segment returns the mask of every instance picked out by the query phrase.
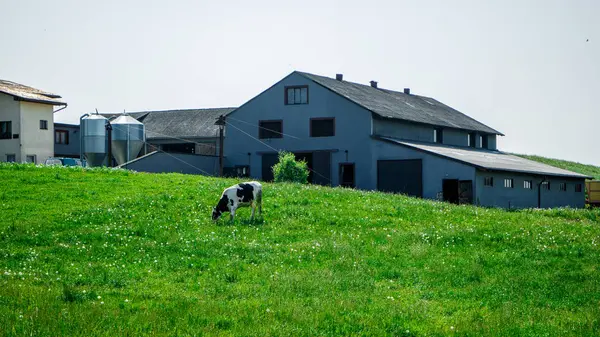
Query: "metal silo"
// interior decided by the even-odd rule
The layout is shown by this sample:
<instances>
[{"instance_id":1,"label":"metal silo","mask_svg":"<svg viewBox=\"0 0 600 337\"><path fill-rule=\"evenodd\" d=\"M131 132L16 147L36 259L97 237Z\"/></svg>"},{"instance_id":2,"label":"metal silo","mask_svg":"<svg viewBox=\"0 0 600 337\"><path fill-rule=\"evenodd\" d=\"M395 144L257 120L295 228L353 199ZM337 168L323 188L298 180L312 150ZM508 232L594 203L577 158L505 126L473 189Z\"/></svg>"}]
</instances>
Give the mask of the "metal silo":
<instances>
[{"instance_id":1,"label":"metal silo","mask_svg":"<svg viewBox=\"0 0 600 337\"><path fill-rule=\"evenodd\" d=\"M107 132L106 128L107 120L104 116L97 114L87 115L87 114L80 117L81 139L81 149L82 155L86 160L88 166L94 167L103 165L107 155Z\"/></svg>"},{"instance_id":2,"label":"metal silo","mask_svg":"<svg viewBox=\"0 0 600 337\"><path fill-rule=\"evenodd\" d=\"M145 141L144 125L135 119L127 115L122 115L111 122L112 128L112 138L111 142L112 146L112 153L119 166L136 158L140 151Z\"/></svg>"}]
</instances>

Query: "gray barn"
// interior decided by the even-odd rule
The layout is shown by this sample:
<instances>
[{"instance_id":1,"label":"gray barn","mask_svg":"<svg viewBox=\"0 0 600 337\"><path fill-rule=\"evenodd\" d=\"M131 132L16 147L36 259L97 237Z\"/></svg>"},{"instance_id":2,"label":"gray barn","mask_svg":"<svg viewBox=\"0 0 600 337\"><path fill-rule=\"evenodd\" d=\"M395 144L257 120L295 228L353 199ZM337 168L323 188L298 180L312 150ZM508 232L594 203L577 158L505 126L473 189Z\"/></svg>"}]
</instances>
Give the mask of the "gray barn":
<instances>
[{"instance_id":1,"label":"gray barn","mask_svg":"<svg viewBox=\"0 0 600 337\"><path fill-rule=\"evenodd\" d=\"M312 183L335 186L345 186L371 190L379 190L453 202L502 207L554 207L561 206L584 207L583 184L586 176L503 153L496 148L496 137L501 133L432 98L411 94L409 89L399 92L381 88L373 80L369 86L345 81L340 74L334 79L295 71L228 115L224 149L227 167L247 173L255 179L272 180L272 167L277 161L277 152L281 150L293 152L297 158L306 160L311 171L309 179Z\"/></svg>"}]
</instances>

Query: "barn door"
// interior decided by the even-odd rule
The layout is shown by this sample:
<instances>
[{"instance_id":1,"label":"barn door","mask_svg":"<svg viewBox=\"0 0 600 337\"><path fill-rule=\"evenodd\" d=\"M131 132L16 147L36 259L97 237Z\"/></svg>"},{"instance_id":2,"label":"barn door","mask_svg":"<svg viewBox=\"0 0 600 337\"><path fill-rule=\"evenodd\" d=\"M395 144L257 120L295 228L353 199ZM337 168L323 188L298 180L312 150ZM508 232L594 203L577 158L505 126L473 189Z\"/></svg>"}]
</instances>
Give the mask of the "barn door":
<instances>
[{"instance_id":1,"label":"barn door","mask_svg":"<svg viewBox=\"0 0 600 337\"><path fill-rule=\"evenodd\" d=\"M413 196L422 197L422 162L419 158L414 160L378 160L377 165L377 188L381 191L408 194L406 195Z\"/></svg>"},{"instance_id":2,"label":"barn door","mask_svg":"<svg viewBox=\"0 0 600 337\"><path fill-rule=\"evenodd\" d=\"M275 178L272 171L272 167L278 162L278 154L274 153L275 154L263 154L262 157L262 175L261 177L263 181L271 181Z\"/></svg>"},{"instance_id":3,"label":"barn door","mask_svg":"<svg viewBox=\"0 0 600 337\"><path fill-rule=\"evenodd\" d=\"M463 180L459 182L459 203L462 204L473 204L473 185L472 180Z\"/></svg>"},{"instance_id":4,"label":"barn door","mask_svg":"<svg viewBox=\"0 0 600 337\"><path fill-rule=\"evenodd\" d=\"M312 168L313 172L312 179L312 183L322 185L331 185L331 152L318 151L320 152L313 152L312 156L313 158Z\"/></svg>"}]
</instances>

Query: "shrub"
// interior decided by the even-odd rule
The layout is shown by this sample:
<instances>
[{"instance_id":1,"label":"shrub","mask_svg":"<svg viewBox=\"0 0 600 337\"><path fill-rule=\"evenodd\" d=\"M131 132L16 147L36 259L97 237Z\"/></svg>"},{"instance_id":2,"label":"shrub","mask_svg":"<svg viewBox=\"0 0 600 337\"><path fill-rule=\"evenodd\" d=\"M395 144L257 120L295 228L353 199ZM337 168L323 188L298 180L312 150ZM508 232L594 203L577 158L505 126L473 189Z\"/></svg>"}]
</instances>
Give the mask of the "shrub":
<instances>
[{"instance_id":1,"label":"shrub","mask_svg":"<svg viewBox=\"0 0 600 337\"><path fill-rule=\"evenodd\" d=\"M294 154L287 152L279 152L279 162L273 167L274 181L277 182L293 182L305 184L308 182L308 178L309 172L306 161L296 161Z\"/></svg>"}]
</instances>

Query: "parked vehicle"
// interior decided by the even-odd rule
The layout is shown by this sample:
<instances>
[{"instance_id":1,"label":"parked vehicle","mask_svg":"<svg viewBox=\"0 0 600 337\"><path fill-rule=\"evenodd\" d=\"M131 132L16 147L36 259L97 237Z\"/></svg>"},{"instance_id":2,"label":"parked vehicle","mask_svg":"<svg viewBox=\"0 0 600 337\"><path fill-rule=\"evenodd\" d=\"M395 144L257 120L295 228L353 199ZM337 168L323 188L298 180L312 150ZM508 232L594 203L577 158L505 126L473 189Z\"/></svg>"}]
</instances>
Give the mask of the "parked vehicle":
<instances>
[{"instance_id":1,"label":"parked vehicle","mask_svg":"<svg viewBox=\"0 0 600 337\"><path fill-rule=\"evenodd\" d=\"M599 207L600 207L600 180L595 180L593 181L587 181L586 183L587 197L586 203L592 206Z\"/></svg>"},{"instance_id":2,"label":"parked vehicle","mask_svg":"<svg viewBox=\"0 0 600 337\"><path fill-rule=\"evenodd\" d=\"M44 165L52 165L71 166L84 166L81 160L76 158L56 157L51 157L47 159L46 159L44 163Z\"/></svg>"}]
</instances>

